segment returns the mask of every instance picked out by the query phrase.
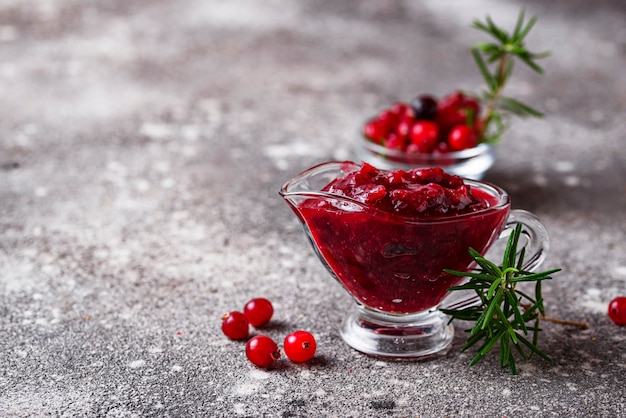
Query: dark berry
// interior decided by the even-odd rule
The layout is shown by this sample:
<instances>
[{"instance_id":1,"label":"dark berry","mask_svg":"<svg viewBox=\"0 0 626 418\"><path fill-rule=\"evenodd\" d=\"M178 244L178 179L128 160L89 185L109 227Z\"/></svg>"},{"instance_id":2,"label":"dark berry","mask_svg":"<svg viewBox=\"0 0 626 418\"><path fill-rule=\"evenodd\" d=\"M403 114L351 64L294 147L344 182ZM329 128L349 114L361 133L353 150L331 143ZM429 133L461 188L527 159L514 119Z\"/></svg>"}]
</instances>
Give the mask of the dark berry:
<instances>
[{"instance_id":1,"label":"dark berry","mask_svg":"<svg viewBox=\"0 0 626 418\"><path fill-rule=\"evenodd\" d=\"M436 118L438 106L437 102L432 96L426 95L422 95L417 97L411 102L411 106L413 110L416 120L433 120Z\"/></svg>"}]
</instances>

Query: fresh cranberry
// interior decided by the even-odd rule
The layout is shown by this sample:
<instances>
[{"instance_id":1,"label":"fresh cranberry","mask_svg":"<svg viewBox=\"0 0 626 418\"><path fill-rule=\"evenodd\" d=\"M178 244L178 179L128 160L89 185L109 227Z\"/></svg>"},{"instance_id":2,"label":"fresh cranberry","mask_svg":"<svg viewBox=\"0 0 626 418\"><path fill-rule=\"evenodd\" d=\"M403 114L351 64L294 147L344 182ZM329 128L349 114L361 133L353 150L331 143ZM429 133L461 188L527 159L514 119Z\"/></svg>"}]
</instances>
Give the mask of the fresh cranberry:
<instances>
[{"instance_id":1,"label":"fresh cranberry","mask_svg":"<svg viewBox=\"0 0 626 418\"><path fill-rule=\"evenodd\" d=\"M299 330L290 334L285 338L283 346L286 356L291 360L295 362L305 362L314 357L316 350L316 342L314 337L310 332Z\"/></svg>"},{"instance_id":2,"label":"fresh cranberry","mask_svg":"<svg viewBox=\"0 0 626 418\"><path fill-rule=\"evenodd\" d=\"M411 102L411 106L414 112L416 120L435 120L437 113L438 103L432 96L428 95L422 95L417 97Z\"/></svg>"},{"instance_id":3,"label":"fresh cranberry","mask_svg":"<svg viewBox=\"0 0 626 418\"><path fill-rule=\"evenodd\" d=\"M406 139L402 138L397 135L392 133L387 136L385 140L385 146L390 149L403 151L406 149L407 143Z\"/></svg>"},{"instance_id":4,"label":"fresh cranberry","mask_svg":"<svg viewBox=\"0 0 626 418\"><path fill-rule=\"evenodd\" d=\"M395 132L398 137L399 138L405 141L408 139L411 132L412 131L413 123L409 118L398 123L396 127Z\"/></svg>"},{"instance_id":5,"label":"fresh cranberry","mask_svg":"<svg viewBox=\"0 0 626 418\"><path fill-rule=\"evenodd\" d=\"M448 135L448 142L450 149L456 151L460 151L466 149L475 147L477 144L477 135L473 129L466 125L457 125L452 129Z\"/></svg>"},{"instance_id":6,"label":"fresh cranberry","mask_svg":"<svg viewBox=\"0 0 626 418\"><path fill-rule=\"evenodd\" d=\"M393 150L411 153L426 153L456 151L476 146L483 139L483 128L480 118L481 104L476 98L467 96L460 91L456 91L444 97L439 101L429 95L416 96L410 104L398 102L380 112L377 117L367 122L363 128L363 135L373 142ZM473 129L473 134L466 132L460 133L456 126L465 125Z\"/></svg>"},{"instance_id":7,"label":"fresh cranberry","mask_svg":"<svg viewBox=\"0 0 626 418\"><path fill-rule=\"evenodd\" d=\"M376 119L372 119L365 124L363 130L363 135L367 138L377 143L382 143L384 137L386 133L386 129L383 123Z\"/></svg>"},{"instance_id":8,"label":"fresh cranberry","mask_svg":"<svg viewBox=\"0 0 626 418\"><path fill-rule=\"evenodd\" d=\"M446 110L454 108L455 109L459 108L465 99L464 93L456 91L444 97L438 104L438 111Z\"/></svg>"},{"instance_id":9,"label":"fresh cranberry","mask_svg":"<svg viewBox=\"0 0 626 418\"><path fill-rule=\"evenodd\" d=\"M466 123L466 117L465 113L461 110L456 108L450 108L448 109L439 111L437 115L437 123L445 129L452 127L456 125Z\"/></svg>"},{"instance_id":10,"label":"fresh cranberry","mask_svg":"<svg viewBox=\"0 0 626 418\"><path fill-rule=\"evenodd\" d=\"M262 298L255 298L246 303L244 307L244 313L247 318L249 323L253 326L258 328L268 323L270 320L274 312L273 307L271 303L268 299Z\"/></svg>"},{"instance_id":11,"label":"fresh cranberry","mask_svg":"<svg viewBox=\"0 0 626 418\"><path fill-rule=\"evenodd\" d=\"M392 132L395 128L395 126L399 123L400 119L400 115L390 109L385 109L379 113L377 120L382 124L386 132Z\"/></svg>"},{"instance_id":12,"label":"fresh cranberry","mask_svg":"<svg viewBox=\"0 0 626 418\"><path fill-rule=\"evenodd\" d=\"M397 124L403 121L414 121L415 119L413 110L409 104L402 102L396 102L396 103L388 109L397 117L396 124Z\"/></svg>"},{"instance_id":13,"label":"fresh cranberry","mask_svg":"<svg viewBox=\"0 0 626 418\"><path fill-rule=\"evenodd\" d=\"M609 303L608 310L608 314L611 320L615 323L619 325L626 325L626 297L620 296L615 298Z\"/></svg>"},{"instance_id":14,"label":"fresh cranberry","mask_svg":"<svg viewBox=\"0 0 626 418\"><path fill-rule=\"evenodd\" d=\"M440 130L445 139L449 134L450 131L454 126L469 123L474 126L480 113L480 103L475 98L466 96L460 92L455 92L442 99L439 103L437 117L437 122L440 126Z\"/></svg>"},{"instance_id":15,"label":"fresh cranberry","mask_svg":"<svg viewBox=\"0 0 626 418\"><path fill-rule=\"evenodd\" d=\"M242 340L247 338L249 334L249 324L247 316L240 312L234 311L224 315L222 318L222 325L221 323L222 332L229 338L235 340Z\"/></svg>"},{"instance_id":16,"label":"fresh cranberry","mask_svg":"<svg viewBox=\"0 0 626 418\"><path fill-rule=\"evenodd\" d=\"M436 122L439 128L440 136L440 141L443 142L447 141L448 136L453 127L459 125L466 123L466 119L465 114L461 111L454 108L444 110L440 110L437 115Z\"/></svg>"},{"instance_id":17,"label":"fresh cranberry","mask_svg":"<svg viewBox=\"0 0 626 418\"><path fill-rule=\"evenodd\" d=\"M410 137L411 143L416 144L420 152L428 153L433 151L437 143L439 133L439 129L436 123L428 121L418 121L413 126L411 130Z\"/></svg>"},{"instance_id":18,"label":"fresh cranberry","mask_svg":"<svg viewBox=\"0 0 626 418\"><path fill-rule=\"evenodd\" d=\"M252 363L259 367L265 368L269 366L280 357L280 351L276 343L270 338L264 335L257 335L249 340L246 345L246 356Z\"/></svg>"}]
</instances>

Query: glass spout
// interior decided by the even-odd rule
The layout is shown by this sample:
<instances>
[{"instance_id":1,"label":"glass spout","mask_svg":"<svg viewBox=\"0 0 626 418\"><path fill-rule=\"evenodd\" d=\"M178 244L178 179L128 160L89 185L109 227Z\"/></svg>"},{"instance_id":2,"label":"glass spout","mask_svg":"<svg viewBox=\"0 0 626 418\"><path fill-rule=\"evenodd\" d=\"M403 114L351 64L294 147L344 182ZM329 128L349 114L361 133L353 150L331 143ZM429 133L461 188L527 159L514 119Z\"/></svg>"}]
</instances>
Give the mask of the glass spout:
<instances>
[{"instance_id":1,"label":"glass spout","mask_svg":"<svg viewBox=\"0 0 626 418\"><path fill-rule=\"evenodd\" d=\"M327 203L333 207L341 208L341 210L360 210L359 203L341 196L323 191L323 188L336 178L357 170L360 166L352 162L347 161L343 162L336 162L324 163L313 167L303 172L286 182L281 188L279 193L291 207L294 212L303 223L306 231L306 222L303 211L301 209L301 204L307 200Z\"/></svg>"}]
</instances>

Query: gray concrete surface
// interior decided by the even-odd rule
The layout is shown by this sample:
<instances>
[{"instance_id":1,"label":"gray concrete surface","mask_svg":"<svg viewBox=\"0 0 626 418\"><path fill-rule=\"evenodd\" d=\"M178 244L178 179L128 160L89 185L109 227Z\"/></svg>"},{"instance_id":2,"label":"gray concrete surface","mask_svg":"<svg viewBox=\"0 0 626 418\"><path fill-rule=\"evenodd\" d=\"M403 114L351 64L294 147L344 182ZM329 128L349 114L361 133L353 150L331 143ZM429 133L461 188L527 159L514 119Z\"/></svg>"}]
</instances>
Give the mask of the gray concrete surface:
<instances>
[{"instance_id":1,"label":"gray concrete surface","mask_svg":"<svg viewBox=\"0 0 626 418\"><path fill-rule=\"evenodd\" d=\"M612 324L605 313L609 299L626 291L626 24L624 1L379 1L232 1L3 0L0 6L0 417L47 416L228 416L447 417L626 416L626 328ZM428 91L439 96L457 88L477 89L482 84L466 47L482 38L468 23L489 13L498 21L511 26L521 6L540 19L528 42L536 50L552 50L542 77L520 67L507 92L548 112L545 120L517 121L501 145L497 162L486 178L511 192L514 207L535 211L549 229L553 246L545 266L564 268L544 290L549 316L589 322L587 330L545 323L541 347L556 359L553 365L537 359L521 364L519 376L497 368L495 356L469 369L470 353L460 354L462 326L448 355L426 362L385 362L359 354L343 344L336 328L353 303L315 258L294 216L276 191L292 175L322 161L352 158L360 123L384 105ZM308 365L295 365L283 360L270 370L260 370L246 362L243 343L230 342L220 334L220 316L259 295L275 302L275 320L264 332L280 341L290 330L308 329L318 337L318 356Z\"/></svg>"}]
</instances>

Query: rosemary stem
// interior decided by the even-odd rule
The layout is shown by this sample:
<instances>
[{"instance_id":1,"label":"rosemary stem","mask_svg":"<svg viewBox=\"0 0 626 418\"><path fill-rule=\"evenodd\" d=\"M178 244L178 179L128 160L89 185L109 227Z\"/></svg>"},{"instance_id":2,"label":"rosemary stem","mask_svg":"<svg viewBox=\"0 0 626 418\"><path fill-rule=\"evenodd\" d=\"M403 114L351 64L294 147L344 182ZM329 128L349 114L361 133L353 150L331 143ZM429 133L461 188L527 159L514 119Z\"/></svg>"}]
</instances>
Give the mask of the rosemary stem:
<instances>
[{"instance_id":1,"label":"rosemary stem","mask_svg":"<svg viewBox=\"0 0 626 418\"><path fill-rule=\"evenodd\" d=\"M506 81L506 68L508 59L508 54L504 54L499 60L497 69L496 74L497 85L495 89L493 89L489 95L489 99L484 113L482 126L486 128L491 120L492 116L496 109Z\"/></svg>"},{"instance_id":2,"label":"rosemary stem","mask_svg":"<svg viewBox=\"0 0 626 418\"><path fill-rule=\"evenodd\" d=\"M576 321L566 320L555 318L544 316L540 316L541 320L561 325L573 326L576 327L583 329L588 329L588 326L589 327L587 322Z\"/></svg>"},{"instance_id":3,"label":"rosemary stem","mask_svg":"<svg viewBox=\"0 0 626 418\"><path fill-rule=\"evenodd\" d=\"M577 327L583 329L588 329L588 323L585 321L575 321L556 318L551 317L543 315L539 315L539 319L549 322L561 325L572 326ZM527 311L531 308L531 304L523 304L523 303L519 305L526 311Z\"/></svg>"}]
</instances>

